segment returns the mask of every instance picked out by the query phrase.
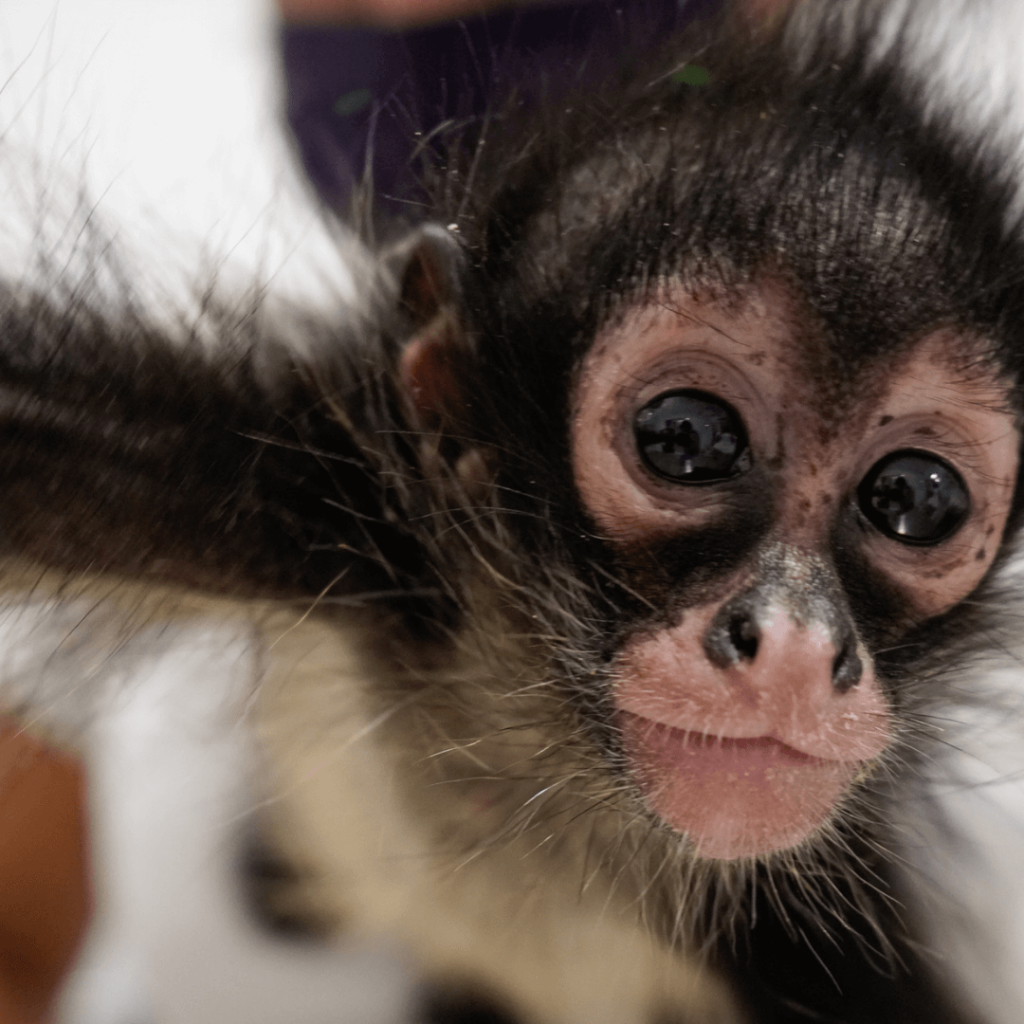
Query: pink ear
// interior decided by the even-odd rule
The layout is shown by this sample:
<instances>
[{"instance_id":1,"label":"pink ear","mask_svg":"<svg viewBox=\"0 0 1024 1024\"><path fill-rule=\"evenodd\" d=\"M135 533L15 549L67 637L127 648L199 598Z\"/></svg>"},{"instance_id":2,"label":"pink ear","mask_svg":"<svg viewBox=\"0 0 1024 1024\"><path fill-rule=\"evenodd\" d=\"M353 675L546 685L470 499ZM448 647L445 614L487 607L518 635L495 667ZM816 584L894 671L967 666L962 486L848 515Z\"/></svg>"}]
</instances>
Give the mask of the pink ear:
<instances>
[{"instance_id":1,"label":"pink ear","mask_svg":"<svg viewBox=\"0 0 1024 1024\"><path fill-rule=\"evenodd\" d=\"M464 357L462 331L457 312L459 289L459 265L463 256L458 243L447 229L427 224L418 229L414 235L397 248L391 258L398 266L401 305L413 322L413 333L402 352L399 365L401 382L419 425L428 430L437 430L453 419L458 419L465 407L465 397L462 392L459 360Z\"/></svg>"},{"instance_id":2,"label":"pink ear","mask_svg":"<svg viewBox=\"0 0 1024 1024\"><path fill-rule=\"evenodd\" d=\"M464 403L457 366L460 333L453 310L443 310L423 330L407 343L401 355L399 367L401 381L411 406L422 426L428 429L438 429L447 421L457 416Z\"/></svg>"}]
</instances>

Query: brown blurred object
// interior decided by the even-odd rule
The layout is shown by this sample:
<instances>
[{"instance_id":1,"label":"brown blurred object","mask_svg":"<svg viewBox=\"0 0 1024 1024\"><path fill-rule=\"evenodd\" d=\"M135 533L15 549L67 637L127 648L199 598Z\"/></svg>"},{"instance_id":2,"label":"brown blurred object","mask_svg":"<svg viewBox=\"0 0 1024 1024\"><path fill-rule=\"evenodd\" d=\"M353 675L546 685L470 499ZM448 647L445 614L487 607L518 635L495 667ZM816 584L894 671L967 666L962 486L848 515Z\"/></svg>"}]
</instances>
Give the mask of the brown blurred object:
<instances>
[{"instance_id":1,"label":"brown blurred object","mask_svg":"<svg viewBox=\"0 0 1024 1024\"><path fill-rule=\"evenodd\" d=\"M790 4L792 0L741 0L740 6L748 15L754 18L768 20L782 13Z\"/></svg>"},{"instance_id":2,"label":"brown blurred object","mask_svg":"<svg viewBox=\"0 0 1024 1024\"><path fill-rule=\"evenodd\" d=\"M74 759L58 753L20 731L13 723L0 717L0 1024L44 1024L60 981L70 965L85 929L90 909L85 811L85 786L82 768Z\"/></svg>"},{"instance_id":3,"label":"brown blurred object","mask_svg":"<svg viewBox=\"0 0 1024 1024\"><path fill-rule=\"evenodd\" d=\"M291 23L350 23L395 26L411 26L502 6L507 6L517 0L278 0L278 5L285 20Z\"/></svg>"}]
</instances>

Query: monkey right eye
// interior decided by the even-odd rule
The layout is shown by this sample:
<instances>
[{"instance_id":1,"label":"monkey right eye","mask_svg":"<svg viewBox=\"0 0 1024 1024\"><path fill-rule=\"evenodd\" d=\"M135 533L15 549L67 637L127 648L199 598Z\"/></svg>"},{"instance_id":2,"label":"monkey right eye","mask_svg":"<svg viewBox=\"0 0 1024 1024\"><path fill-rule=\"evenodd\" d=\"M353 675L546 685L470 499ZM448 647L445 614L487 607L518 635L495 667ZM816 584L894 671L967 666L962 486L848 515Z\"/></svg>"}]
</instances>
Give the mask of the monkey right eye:
<instances>
[{"instance_id":1,"label":"monkey right eye","mask_svg":"<svg viewBox=\"0 0 1024 1024\"><path fill-rule=\"evenodd\" d=\"M865 517L882 532L893 539L912 545L934 545L956 533L970 512L970 497L964 480L952 465L932 453L913 449L893 452L875 464L858 487L858 502Z\"/></svg>"},{"instance_id":2,"label":"monkey right eye","mask_svg":"<svg viewBox=\"0 0 1024 1024\"><path fill-rule=\"evenodd\" d=\"M638 411L634 420L634 430L638 449L645 465L657 475L679 483L698 484L728 480L751 469L752 460L747 434L740 416L732 406L711 394L695 390L674 390L657 396Z\"/></svg>"}]
</instances>

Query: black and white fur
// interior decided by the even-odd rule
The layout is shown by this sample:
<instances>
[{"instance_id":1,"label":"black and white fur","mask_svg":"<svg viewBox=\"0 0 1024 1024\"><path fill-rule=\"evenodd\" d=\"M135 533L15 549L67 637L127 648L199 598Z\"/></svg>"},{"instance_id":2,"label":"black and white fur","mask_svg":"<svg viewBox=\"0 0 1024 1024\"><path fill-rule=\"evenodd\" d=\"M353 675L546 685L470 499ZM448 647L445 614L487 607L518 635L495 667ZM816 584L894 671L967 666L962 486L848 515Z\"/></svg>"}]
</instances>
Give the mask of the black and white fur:
<instances>
[{"instance_id":1,"label":"black and white fur","mask_svg":"<svg viewBox=\"0 0 1024 1024\"><path fill-rule=\"evenodd\" d=\"M393 911L359 906L357 915L373 925L338 958L277 947L250 927L229 889L236 839L264 787L264 756L271 750L278 793L269 805L301 861L303 832L322 859L340 835L368 837L366 847L338 851L333 868L372 861L382 848L399 861L423 862L432 855L422 836L404 818L387 781L387 760L372 744L388 714L359 697L358 640L278 610L218 597L182 601L162 580L93 581L88 574L98 561L132 562L111 533L108 552L90 550L86 538L67 537L61 560L81 574L69 585L15 565L9 573L4 683L10 708L82 743L98 783L95 815L102 910L81 972L66 995L68 1021L110 1020L146 1011L159 1021L318 1019L403 1020L419 1012L401 942L380 950L395 921ZM215 353L227 328L256 340L269 326L304 356L327 321L358 340L366 288L377 272L348 241L348 264L339 266L323 230L301 213L300 239L279 247L263 229L263 202L293 230L302 190L282 169L234 237L219 221L199 248L178 237L169 249L122 235L121 223L174 221L164 192L154 204L134 196L120 212L95 163L83 200L77 168L90 168L92 144L61 124L61 146L37 136L40 125L14 103L9 187L24 235L10 261L10 309L45 291L73 309L84 288L95 308L146 307L145 320L183 347L198 344ZM950 740L921 793L906 806L904 878L929 926L921 939L990 1021L1015 1021L1024 1002L1016 968L1024 954L1016 876L1024 799L1017 783L1020 682L1013 657L998 651L991 666L976 664L966 687L987 699L950 712ZM539 878L536 891L564 933L579 936L579 946L560 963L512 963L501 946L459 930L475 913L462 905L494 899L497 910L484 935L502 928L507 907L486 889L488 875L467 863L441 899L385 874L364 879L364 893L409 885L402 915L417 917L403 938L440 978L453 967L423 954L432 941L452 947L468 981L543 1013L544 984L531 991L532 977L548 966L568 995L551 1019L629 1019L634 994L637 1020L648 1019L641 992L659 991L668 962L603 916L577 910L573 897ZM888 5L893 24L912 26L898 35L899 58L923 105L922 116L951 126L965 148L983 148L1015 187L1024 99L1012 44L1023 16L1011 3L944 3ZM688 1000L696 1019L731 1019L728 1000L697 966L664 985L665 1001ZM54 40L67 13L59 10L24 41L48 66L39 90L50 116L65 109L53 96ZM81 358L103 365L104 349L131 341L112 330ZM614 972L622 1005L612 1008L593 980ZM337 777L353 779L362 799L338 805ZM643 964L654 980L627 988L634 964ZM73 173L52 172L53 157L70 152ZM345 676L352 678L353 707L338 704ZM161 852L180 841L192 857L167 859ZM28 70L22 67L3 96L10 101ZM138 252L152 257L154 270L135 271ZM227 466L241 449L230 438L222 455ZM259 747L241 723L258 721ZM197 774L171 787L183 764ZM888 52L884 36L873 44L879 60ZM207 566L211 579L222 570L216 554ZM266 578L271 593L293 581ZM1012 566L1006 568L1008 602L1013 596ZM174 891L169 901L151 897L163 887ZM199 951L195 935L218 939ZM172 458L173 436L158 457ZM159 408L159 387L146 398ZM851 26L863 8L849 8ZM224 286L208 293L211 276Z\"/></svg>"}]
</instances>

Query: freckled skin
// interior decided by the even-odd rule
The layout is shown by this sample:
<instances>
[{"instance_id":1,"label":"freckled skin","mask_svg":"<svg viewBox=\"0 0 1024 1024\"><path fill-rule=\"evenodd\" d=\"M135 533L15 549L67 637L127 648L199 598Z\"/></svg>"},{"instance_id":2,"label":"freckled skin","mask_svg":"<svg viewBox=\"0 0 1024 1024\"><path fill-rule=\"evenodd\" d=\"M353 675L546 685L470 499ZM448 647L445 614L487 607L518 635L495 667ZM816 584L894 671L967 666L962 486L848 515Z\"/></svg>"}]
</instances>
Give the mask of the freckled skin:
<instances>
[{"instance_id":1,"label":"freckled skin","mask_svg":"<svg viewBox=\"0 0 1024 1024\"><path fill-rule=\"evenodd\" d=\"M983 340L945 328L928 333L845 375L841 388L821 389L826 343L797 299L781 284L767 279L751 289L746 301L721 309L711 298L678 296L635 310L600 337L582 367L574 403L573 442L576 485L595 525L624 556L631 584L668 612L661 620L626 641L616 659L616 705L626 717L626 747L638 782L654 811L693 840L700 855L721 859L758 856L799 843L821 828L855 777L863 777L888 744L892 718L859 625L879 616L878 637L914 627L961 602L980 582L998 549L983 542L1004 532L1016 479L1019 439L1005 384L985 356ZM659 394L675 389L696 389L721 398L737 411L749 436L752 467L740 477L697 486L661 479L645 466L636 449L632 425L636 411ZM880 533L857 510L857 485L883 457L906 447L931 453L956 467L969 491L969 513L954 534L940 543L911 545ZM731 536L745 539L751 552L744 563L707 571L699 590L674 584L669 567L675 546L695 549L726 522ZM870 570L906 608L895 624L876 586L839 577L839 564ZM832 546L843 537L843 560ZM793 749L811 761L792 762Z\"/></svg>"}]
</instances>

